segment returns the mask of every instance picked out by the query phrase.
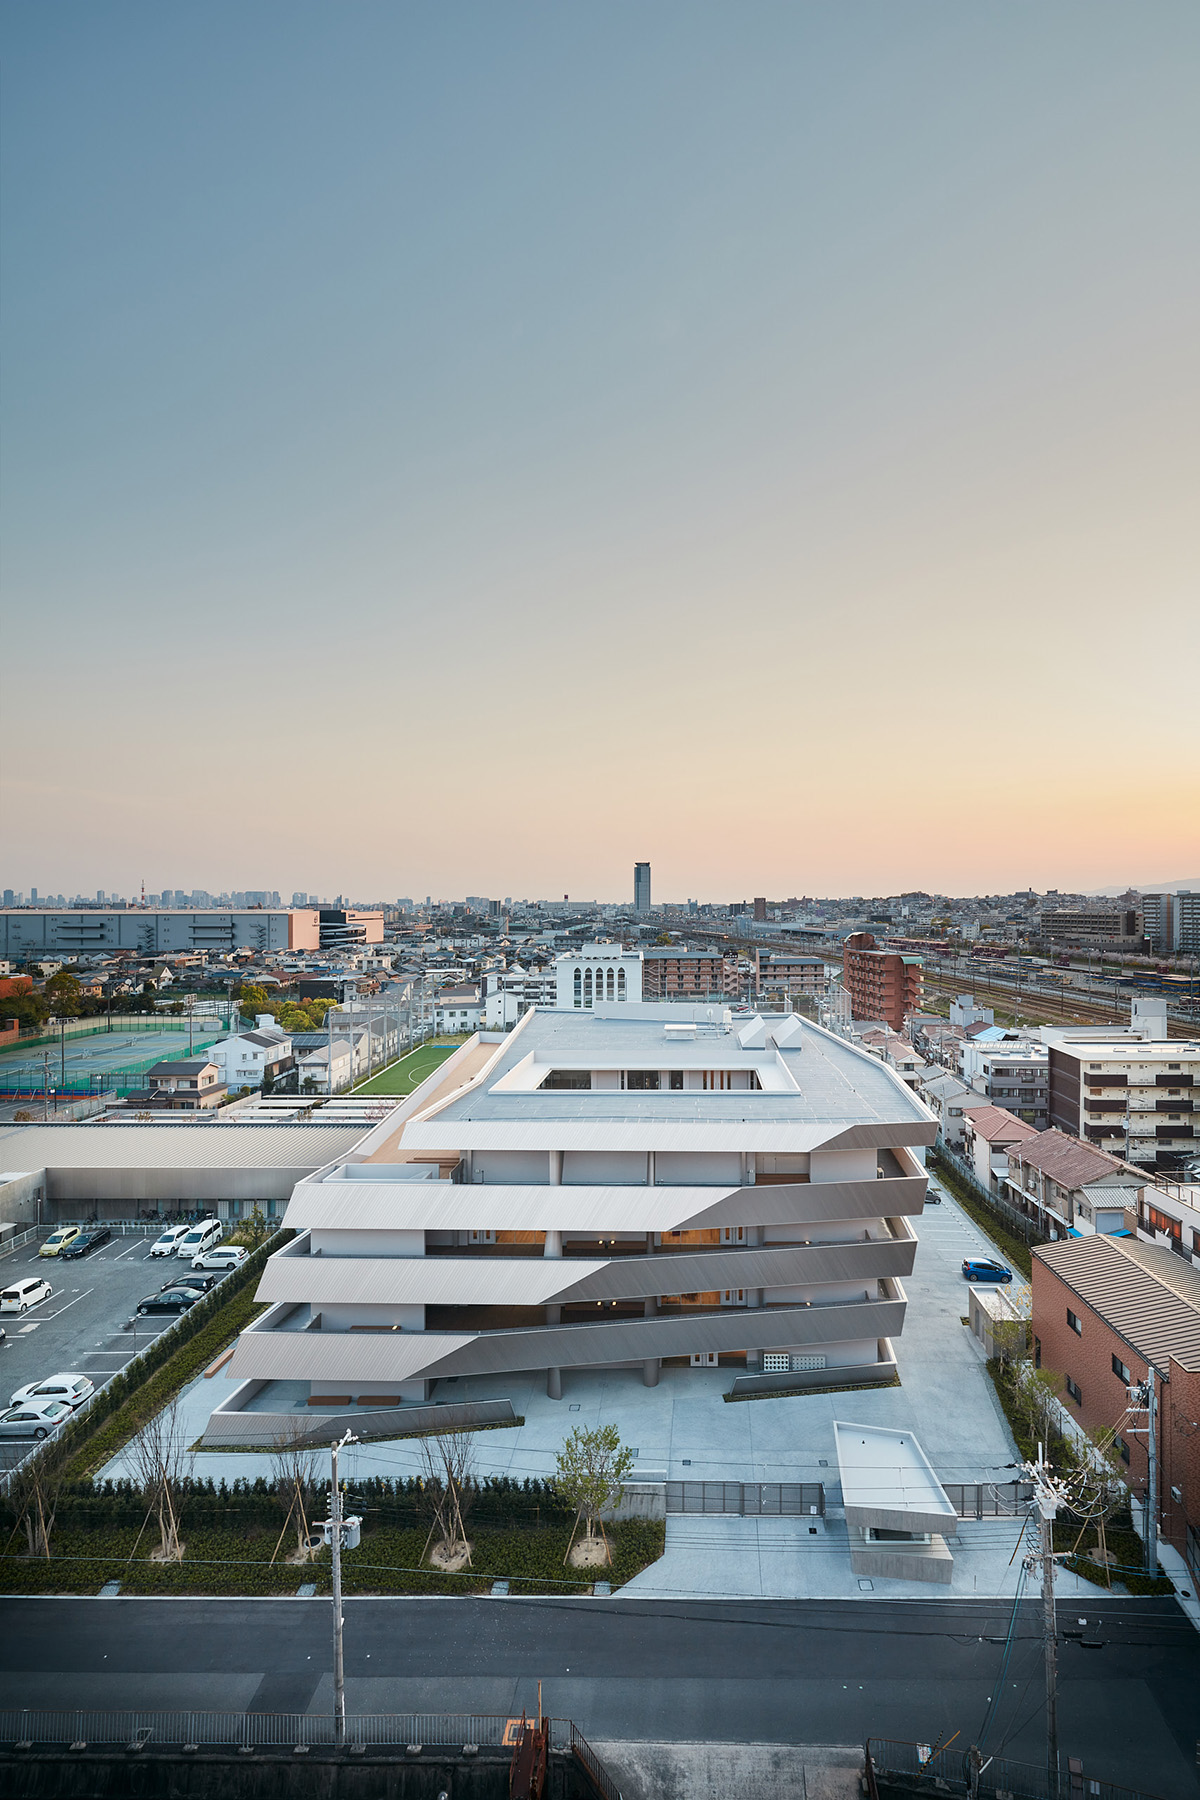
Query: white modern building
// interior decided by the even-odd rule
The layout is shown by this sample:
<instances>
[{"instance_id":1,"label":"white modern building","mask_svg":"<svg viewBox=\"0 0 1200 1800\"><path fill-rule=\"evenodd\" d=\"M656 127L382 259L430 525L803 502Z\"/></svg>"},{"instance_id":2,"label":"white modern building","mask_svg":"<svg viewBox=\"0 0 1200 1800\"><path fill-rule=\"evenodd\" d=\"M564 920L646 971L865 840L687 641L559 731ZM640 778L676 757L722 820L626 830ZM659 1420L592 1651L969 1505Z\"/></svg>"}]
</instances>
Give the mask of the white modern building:
<instances>
[{"instance_id":1,"label":"white modern building","mask_svg":"<svg viewBox=\"0 0 1200 1800\"><path fill-rule=\"evenodd\" d=\"M637 1003L642 1000L643 955L640 950L626 950L618 943L583 944L579 951L558 956L555 960L556 982L556 1007L561 1010L590 1010L595 1006L611 1003L622 1004Z\"/></svg>"},{"instance_id":2,"label":"white modern building","mask_svg":"<svg viewBox=\"0 0 1200 1800\"><path fill-rule=\"evenodd\" d=\"M590 1011L530 1011L507 1036L473 1036L352 1152L297 1186L285 1221L298 1235L269 1261L257 1294L270 1308L241 1338L228 1371L241 1385L216 1413L206 1440L256 1442L296 1421L332 1429L351 1407L358 1435L414 1429L442 1402L476 1423L475 1405L508 1407L504 1382L520 1371L542 1373L550 1397L568 1396L575 1371L616 1368L651 1386L675 1366L712 1368L719 1386L750 1392L892 1382L907 1302L902 1282L912 1269L926 1181L921 1152L936 1136L935 1118L887 1065L792 1014L733 1018L725 1008L613 1003Z\"/></svg>"}]
</instances>

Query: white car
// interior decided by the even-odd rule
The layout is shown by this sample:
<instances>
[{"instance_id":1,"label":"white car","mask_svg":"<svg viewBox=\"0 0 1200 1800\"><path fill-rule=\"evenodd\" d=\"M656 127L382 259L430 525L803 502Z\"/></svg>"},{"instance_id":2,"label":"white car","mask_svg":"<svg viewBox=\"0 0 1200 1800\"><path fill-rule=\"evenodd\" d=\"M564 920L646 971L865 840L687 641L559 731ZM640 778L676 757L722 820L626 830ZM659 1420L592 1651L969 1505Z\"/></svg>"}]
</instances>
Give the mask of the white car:
<instances>
[{"instance_id":1,"label":"white car","mask_svg":"<svg viewBox=\"0 0 1200 1800\"><path fill-rule=\"evenodd\" d=\"M53 1292L51 1284L40 1277L25 1277L0 1291L0 1312L22 1313L51 1297Z\"/></svg>"},{"instance_id":2,"label":"white car","mask_svg":"<svg viewBox=\"0 0 1200 1800\"><path fill-rule=\"evenodd\" d=\"M192 1260L192 1269L199 1271L221 1271L225 1272L235 1269L245 1260L249 1253L245 1247L234 1245L218 1245L194 1256Z\"/></svg>"},{"instance_id":3,"label":"white car","mask_svg":"<svg viewBox=\"0 0 1200 1800\"><path fill-rule=\"evenodd\" d=\"M149 1253L151 1257L162 1257L175 1255L181 1241L188 1233L190 1227L185 1224L167 1228L152 1245Z\"/></svg>"},{"instance_id":4,"label":"white car","mask_svg":"<svg viewBox=\"0 0 1200 1800\"><path fill-rule=\"evenodd\" d=\"M206 1219L189 1228L177 1243L176 1250L178 1257L191 1263L196 1255L204 1253L217 1245L223 1236L223 1226L218 1219Z\"/></svg>"},{"instance_id":5,"label":"white car","mask_svg":"<svg viewBox=\"0 0 1200 1800\"><path fill-rule=\"evenodd\" d=\"M22 1407L24 1403L45 1400L61 1401L74 1410L84 1403L95 1391L93 1382L88 1376L74 1373L61 1373L18 1389L11 1397L10 1407Z\"/></svg>"}]
</instances>

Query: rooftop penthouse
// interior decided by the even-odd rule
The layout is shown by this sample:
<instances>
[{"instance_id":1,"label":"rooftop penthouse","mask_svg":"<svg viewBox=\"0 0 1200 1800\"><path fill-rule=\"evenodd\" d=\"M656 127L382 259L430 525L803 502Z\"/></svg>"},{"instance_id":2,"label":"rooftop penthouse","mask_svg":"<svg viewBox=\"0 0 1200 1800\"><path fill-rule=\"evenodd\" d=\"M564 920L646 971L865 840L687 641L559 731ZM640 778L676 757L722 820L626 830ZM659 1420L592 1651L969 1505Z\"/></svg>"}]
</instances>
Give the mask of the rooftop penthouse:
<instances>
[{"instance_id":1,"label":"rooftop penthouse","mask_svg":"<svg viewBox=\"0 0 1200 1800\"><path fill-rule=\"evenodd\" d=\"M484 1394L502 1397L505 1374L544 1369L549 1395L561 1397L574 1369L621 1368L651 1386L677 1364L729 1371L720 1385L753 1392L892 1380L907 1301L901 1280L911 1271L927 1179L916 1149L934 1140L935 1118L885 1064L794 1015L737 1014L721 1006L625 1002L572 1011L532 1010L508 1036L475 1035L347 1155L296 1186L285 1220L298 1236L268 1262L258 1294L271 1308L240 1340L229 1370L243 1385L214 1415L205 1441L268 1441L262 1414L303 1416L316 1434L337 1429L350 1407L359 1434L418 1429L431 1408Z\"/></svg>"}]
</instances>

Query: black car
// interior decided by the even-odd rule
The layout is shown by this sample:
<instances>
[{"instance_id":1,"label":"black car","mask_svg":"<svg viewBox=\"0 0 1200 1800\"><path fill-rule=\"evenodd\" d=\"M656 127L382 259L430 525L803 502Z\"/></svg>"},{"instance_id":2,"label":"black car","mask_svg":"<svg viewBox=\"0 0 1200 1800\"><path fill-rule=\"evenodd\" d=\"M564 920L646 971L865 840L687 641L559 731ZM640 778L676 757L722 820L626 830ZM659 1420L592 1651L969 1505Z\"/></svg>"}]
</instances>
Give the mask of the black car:
<instances>
[{"instance_id":1,"label":"black car","mask_svg":"<svg viewBox=\"0 0 1200 1800\"><path fill-rule=\"evenodd\" d=\"M160 1292L179 1290L189 1290L201 1295L208 1292L216 1283L219 1277L212 1275L211 1276L189 1274L185 1276L178 1276L164 1284Z\"/></svg>"},{"instance_id":2,"label":"black car","mask_svg":"<svg viewBox=\"0 0 1200 1800\"><path fill-rule=\"evenodd\" d=\"M189 1309L204 1297L201 1293L193 1289L174 1285L146 1298L139 1302L136 1310L139 1315L158 1312L165 1313L180 1313Z\"/></svg>"},{"instance_id":3,"label":"black car","mask_svg":"<svg viewBox=\"0 0 1200 1800\"><path fill-rule=\"evenodd\" d=\"M85 1230L60 1252L61 1259L68 1260L83 1257L92 1251L112 1241L112 1233L108 1228L100 1227Z\"/></svg>"}]
</instances>

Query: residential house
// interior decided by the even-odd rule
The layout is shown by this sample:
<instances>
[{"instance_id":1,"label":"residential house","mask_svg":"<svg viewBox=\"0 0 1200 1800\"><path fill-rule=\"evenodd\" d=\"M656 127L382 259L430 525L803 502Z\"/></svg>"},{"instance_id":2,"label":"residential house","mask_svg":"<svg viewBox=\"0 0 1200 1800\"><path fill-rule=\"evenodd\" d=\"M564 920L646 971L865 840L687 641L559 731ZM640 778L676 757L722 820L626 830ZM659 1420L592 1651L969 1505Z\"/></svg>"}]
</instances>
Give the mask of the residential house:
<instances>
[{"instance_id":1,"label":"residential house","mask_svg":"<svg viewBox=\"0 0 1200 1800\"><path fill-rule=\"evenodd\" d=\"M1092 1145L1054 1129L1035 1134L1010 1150L1006 1196L1028 1214L1041 1231L1053 1237L1126 1231L1126 1212L1136 1212L1140 1185L1146 1180L1142 1172Z\"/></svg>"},{"instance_id":2,"label":"residential house","mask_svg":"<svg viewBox=\"0 0 1200 1800\"><path fill-rule=\"evenodd\" d=\"M979 1106L979 1096L956 1076L933 1065L927 1065L917 1090L938 1121L938 1140L961 1155L964 1150L965 1108Z\"/></svg>"},{"instance_id":3,"label":"residential house","mask_svg":"<svg viewBox=\"0 0 1200 1800\"><path fill-rule=\"evenodd\" d=\"M208 1053L219 1066L222 1079L231 1091L271 1087L291 1073L295 1066L291 1036L276 1024L271 1014L257 1015L256 1030L231 1035L212 1045Z\"/></svg>"},{"instance_id":4,"label":"residential house","mask_svg":"<svg viewBox=\"0 0 1200 1800\"><path fill-rule=\"evenodd\" d=\"M146 1075L148 1086L146 1092L128 1095L126 1104L131 1108L172 1111L205 1111L219 1106L229 1090L221 1079L218 1064L208 1058L175 1061L165 1060L153 1065Z\"/></svg>"},{"instance_id":5,"label":"residential house","mask_svg":"<svg viewBox=\"0 0 1200 1800\"><path fill-rule=\"evenodd\" d=\"M986 1105L964 1108L964 1155L971 1164L977 1180L992 1195L998 1194L1008 1173L1010 1151L1017 1144L1036 1135L1032 1128L1003 1108Z\"/></svg>"}]
</instances>

